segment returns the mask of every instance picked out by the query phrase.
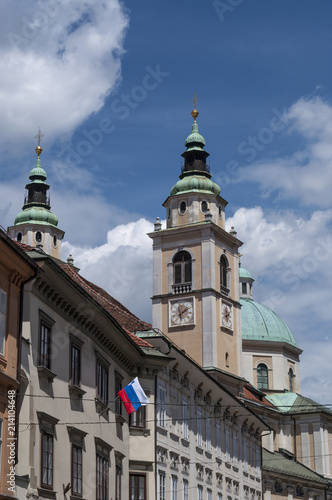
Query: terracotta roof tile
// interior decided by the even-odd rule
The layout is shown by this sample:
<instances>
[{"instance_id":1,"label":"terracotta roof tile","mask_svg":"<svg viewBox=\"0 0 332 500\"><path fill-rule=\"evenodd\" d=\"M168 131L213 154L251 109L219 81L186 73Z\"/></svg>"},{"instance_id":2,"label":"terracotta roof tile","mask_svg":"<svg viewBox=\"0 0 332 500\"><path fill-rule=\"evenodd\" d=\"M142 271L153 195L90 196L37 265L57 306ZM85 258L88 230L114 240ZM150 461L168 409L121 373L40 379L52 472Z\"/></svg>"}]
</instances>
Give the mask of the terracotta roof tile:
<instances>
[{"instance_id":1,"label":"terracotta roof tile","mask_svg":"<svg viewBox=\"0 0 332 500\"><path fill-rule=\"evenodd\" d=\"M243 392L245 399L264 405L269 407L276 408L273 404L266 399L264 394L249 385L243 387Z\"/></svg>"}]
</instances>

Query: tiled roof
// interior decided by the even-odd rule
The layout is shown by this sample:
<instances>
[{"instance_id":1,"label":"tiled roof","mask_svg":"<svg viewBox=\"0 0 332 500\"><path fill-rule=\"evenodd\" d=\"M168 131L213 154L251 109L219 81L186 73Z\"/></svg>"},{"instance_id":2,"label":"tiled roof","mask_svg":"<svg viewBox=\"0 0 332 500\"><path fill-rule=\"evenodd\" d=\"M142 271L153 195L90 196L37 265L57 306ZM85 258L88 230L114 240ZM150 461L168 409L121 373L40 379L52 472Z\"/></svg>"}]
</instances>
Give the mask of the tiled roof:
<instances>
[{"instance_id":1,"label":"tiled roof","mask_svg":"<svg viewBox=\"0 0 332 500\"><path fill-rule=\"evenodd\" d=\"M134 342L141 347L150 348L154 347L148 342L136 336L134 332L149 330L152 328L151 324L144 322L132 313L124 306L110 295L103 289L82 277L71 265L62 262L58 262L63 271L77 284L81 287L97 302L116 320Z\"/></svg>"},{"instance_id":2,"label":"tiled roof","mask_svg":"<svg viewBox=\"0 0 332 500\"><path fill-rule=\"evenodd\" d=\"M271 408L275 408L276 409L274 405L269 401L266 399L265 394L248 384L248 385L244 386L243 389L244 398L250 401L257 403L261 405L267 406Z\"/></svg>"},{"instance_id":3,"label":"tiled roof","mask_svg":"<svg viewBox=\"0 0 332 500\"><path fill-rule=\"evenodd\" d=\"M273 453L263 448L262 452L263 462L263 470L270 471L289 476L293 476L314 482L323 483L327 484L329 481L325 479L321 476L297 461L291 456L288 457L280 452L275 452Z\"/></svg>"}]
</instances>

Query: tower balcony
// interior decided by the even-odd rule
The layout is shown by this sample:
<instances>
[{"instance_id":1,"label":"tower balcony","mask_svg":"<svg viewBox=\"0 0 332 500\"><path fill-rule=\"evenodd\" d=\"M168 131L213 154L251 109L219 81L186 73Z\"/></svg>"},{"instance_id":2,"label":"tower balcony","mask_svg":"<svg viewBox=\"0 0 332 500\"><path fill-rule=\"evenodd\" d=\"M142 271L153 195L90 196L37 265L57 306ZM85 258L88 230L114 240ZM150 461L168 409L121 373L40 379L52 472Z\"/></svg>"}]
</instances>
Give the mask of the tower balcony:
<instances>
[{"instance_id":1,"label":"tower balcony","mask_svg":"<svg viewBox=\"0 0 332 500\"><path fill-rule=\"evenodd\" d=\"M28 195L24 197L24 205L36 203L45 205L50 206L50 197L43 194L38 193L34 193L33 197Z\"/></svg>"},{"instance_id":2,"label":"tower balcony","mask_svg":"<svg viewBox=\"0 0 332 500\"><path fill-rule=\"evenodd\" d=\"M210 173L210 165L207 164L200 160L195 159L194 161L182 164L181 167L181 174L185 172L192 171L198 171Z\"/></svg>"},{"instance_id":3,"label":"tower balcony","mask_svg":"<svg viewBox=\"0 0 332 500\"><path fill-rule=\"evenodd\" d=\"M185 283L181 284L178 284L172 285L172 288L173 294L177 294L175 295L191 292L192 288L192 283Z\"/></svg>"}]
</instances>

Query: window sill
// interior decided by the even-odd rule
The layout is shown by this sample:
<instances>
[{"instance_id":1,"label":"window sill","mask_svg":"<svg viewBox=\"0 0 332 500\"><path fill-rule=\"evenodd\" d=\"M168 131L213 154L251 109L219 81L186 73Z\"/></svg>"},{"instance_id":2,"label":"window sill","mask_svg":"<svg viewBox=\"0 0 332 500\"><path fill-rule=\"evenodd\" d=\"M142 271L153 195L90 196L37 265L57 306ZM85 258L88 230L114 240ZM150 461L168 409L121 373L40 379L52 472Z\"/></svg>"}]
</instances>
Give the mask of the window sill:
<instances>
[{"instance_id":1,"label":"window sill","mask_svg":"<svg viewBox=\"0 0 332 500\"><path fill-rule=\"evenodd\" d=\"M39 365L37 368L39 375L43 377L48 379L49 382L53 382L54 379L57 375L53 372L47 368L43 366Z\"/></svg>"},{"instance_id":2,"label":"window sill","mask_svg":"<svg viewBox=\"0 0 332 500\"><path fill-rule=\"evenodd\" d=\"M95 400L96 410L98 414L103 415L106 417L108 417L109 408L108 407L106 403L97 398L95 398Z\"/></svg>"},{"instance_id":3,"label":"window sill","mask_svg":"<svg viewBox=\"0 0 332 500\"><path fill-rule=\"evenodd\" d=\"M44 487L42 488L38 488L38 490L39 496L46 497L44 498L56 499L57 493L57 492L52 489L53 488L48 489Z\"/></svg>"},{"instance_id":4,"label":"window sill","mask_svg":"<svg viewBox=\"0 0 332 500\"><path fill-rule=\"evenodd\" d=\"M126 421L126 420L122 415L116 414L116 423L121 424L119 425L123 425Z\"/></svg>"},{"instance_id":5,"label":"window sill","mask_svg":"<svg viewBox=\"0 0 332 500\"><path fill-rule=\"evenodd\" d=\"M82 398L85 393L86 395L86 391L85 391L78 386L69 384L69 391L70 395L73 395L79 397L77 398Z\"/></svg>"},{"instance_id":6,"label":"window sill","mask_svg":"<svg viewBox=\"0 0 332 500\"><path fill-rule=\"evenodd\" d=\"M142 435L145 437L150 436L151 433L150 429L139 427L131 426L129 429L129 431L130 435L137 436Z\"/></svg>"}]
</instances>

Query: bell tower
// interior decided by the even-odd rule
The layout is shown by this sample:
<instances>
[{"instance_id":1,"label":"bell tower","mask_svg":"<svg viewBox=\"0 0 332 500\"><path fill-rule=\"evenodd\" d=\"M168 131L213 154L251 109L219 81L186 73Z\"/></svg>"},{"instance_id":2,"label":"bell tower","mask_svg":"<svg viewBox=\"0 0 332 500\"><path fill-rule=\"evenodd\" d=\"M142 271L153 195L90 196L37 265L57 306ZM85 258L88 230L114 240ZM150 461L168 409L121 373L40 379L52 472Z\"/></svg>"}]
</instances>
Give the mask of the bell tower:
<instances>
[{"instance_id":1,"label":"bell tower","mask_svg":"<svg viewBox=\"0 0 332 500\"><path fill-rule=\"evenodd\" d=\"M29 177L30 181L26 186L27 193L24 200L23 211L16 216L13 226L8 227L8 232L12 238L18 242L42 249L46 253L56 258L61 258L61 241L65 233L57 227L58 219L56 215L51 212L50 200L48 192L50 186L46 183L47 175L41 164L40 156L43 150L40 145L41 139L43 135L39 129L37 136L35 137L38 141L38 145L35 150L37 155L36 165L30 172Z\"/></svg>"},{"instance_id":2,"label":"bell tower","mask_svg":"<svg viewBox=\"0 0 332 500\"><path fill-rule=\"evenodd\" d=\"M228 233L225 229L225 208L227 203L220 195L220 187L213 180L207 160L209 153L204 149L205 141L198 129L197 118L199 113L196 108L197 96L195 95L194 102L192 131L185 141L186 151L181 155L184 159L179 180L172 188L168 197L163 205L166 209L166 229L161 229L161 225L157 219L153 232L149 234L153 241L153 295L152 300L153 326L159 329L184 350L204 368L218 368L236 374L241 374L241 335L239 291L239 248L243 243L236 238L236 232Z\"/></svg>"}]
</instances>

